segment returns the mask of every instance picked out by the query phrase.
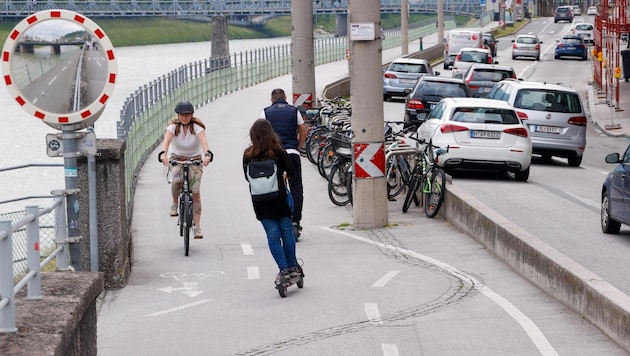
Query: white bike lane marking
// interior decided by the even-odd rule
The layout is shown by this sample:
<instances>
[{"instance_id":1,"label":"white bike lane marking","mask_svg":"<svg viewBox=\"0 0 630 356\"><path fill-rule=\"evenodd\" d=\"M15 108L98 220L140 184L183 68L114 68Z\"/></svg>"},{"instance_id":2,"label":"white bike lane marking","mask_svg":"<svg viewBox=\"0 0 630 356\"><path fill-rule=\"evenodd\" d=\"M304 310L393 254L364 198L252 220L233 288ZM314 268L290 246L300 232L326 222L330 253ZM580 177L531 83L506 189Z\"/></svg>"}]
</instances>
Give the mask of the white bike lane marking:
<instances>
[{"instance_id":1,"label":"white bike lane marking","mask_svg":"<svg viewBox=\"0 0 630 356\"><path fill-rule=\"evenodd\" d=\"M390 271L378 280L371 286L374 288L383 287L391 280L397 275L401 272L398 270L393 270L395 271Z\"/></svg>"},{"instance_id":2,"label":"white bike lane marking","mask_svg":"<svg viewBox=\"0 0 630 356\"><path fill-rule=\"evenodd\" d=\"M510 302L489 288L481 283L473 277L462 272L450 265L425 255L409 250L375 241L344 231L337 230L327 227L322 227L323 230L343 235L359 241L377 246L381 248L392 250L405 255L425 261L464 281L469 281L472 285L483 286L480 290L484 295L494 302L519 324L541 353L543 355L559 355L540 330L535 323ZM366 304L366 313L367 311L367 303Z\"/></svg>"},{"instance_id":3,"label":"white bike lane marking","mask_svg":"<svg viewBox=\"0 0 630 356\"><path fill-rule=\"evenodd\" d=\"M399 356L399 352L396 344L381 344L382 348L383 356Z\"/></svg>"}]
</instances>

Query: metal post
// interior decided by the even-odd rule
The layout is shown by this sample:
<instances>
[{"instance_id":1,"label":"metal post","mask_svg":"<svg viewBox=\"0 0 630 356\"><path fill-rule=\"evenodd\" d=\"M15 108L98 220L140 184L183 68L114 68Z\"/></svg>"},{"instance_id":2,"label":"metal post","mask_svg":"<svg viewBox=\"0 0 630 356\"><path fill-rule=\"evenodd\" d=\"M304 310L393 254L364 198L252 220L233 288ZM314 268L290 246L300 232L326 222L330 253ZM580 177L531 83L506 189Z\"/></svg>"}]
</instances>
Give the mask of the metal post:
<instances>
[{"instance_id":1,"label":"metal post","mask_svg":"<svg viewBox=\"0 0 630 356\"><path fill-rule=\"evenodd\" d=\"M79 152L76 136L76 130L64 127L62 131L64 163L64 170L66 193L67 223L70 258L71 265L75 271L82 271L82 266L80 242L81 238L79 219L78 180L77 159Z\"/></svg>"},{"instance_id":2,"label":"metal post","mask_svg":"<svg viewBox=\"0 0 630 356\"><path fill-rule=\"evenodd\" d=\"M13 270L12 247L12 224L11 220L1 220L0 223L0 333L13 333L17 332L15 321L15 298L13 288Z\"/></svg>"},{"instance_id":3,"label":"metal post","mask_svg":"<svg viewBox=\"0 0 630 356\"><path fill-rule=\"evenodd\" d=\"M66 200L64 199L65 193L63 190L56 190L51 192L56 199L60 199L61 203L56 206L54 211L55 215L55 242L59 248L59 246L63 246L63 251L57 255L56 262L57 260L57 270L61 271L65 271L69 269L69 251L67 239L67 232L66 225L67 227L66 213Z\"/></svg>"},{"instance_id":4,"label":"metal post","mask_svg":"<svg viewBox=\"0 0 630 356\"><path fill-rule=\"evenodd\" d=\"M89 215L90 245L90 254L91 272L99 272L99 250L98 227L97 206L96 199L97 201L96 178L96 170L95 155L89 154L87 155L88 169L88 193ZM93 133L93 127L91 126L87 129Z\"/></svg>"},{"instance_id":5,"label":"metal post","mask_svg":"<svg viewBox=\"0 0 630 356\"><path fill-rule=\"evenodd\" d=\"M408 38L408 27L409 9L408 0L401 0L401 42L402 50L401 54L404 55L408 54L409 50L408 48L409 43Z\"/></svg>"},{"instance_id":6,"label":"metal post","mask_svg":"<svg viewBox=\"0 0 630 356\"><path fill-rule=\"evenodd\" d=\"M33 216L34 218L26 224L27 258L27 264L29 272L35 272L34 276L27 283L27 300L38 300L42 298L41 289L41 273L40 258L39 219L39 206L27 206L25 208L27 216Z\"/></svg>"}]
</instances>

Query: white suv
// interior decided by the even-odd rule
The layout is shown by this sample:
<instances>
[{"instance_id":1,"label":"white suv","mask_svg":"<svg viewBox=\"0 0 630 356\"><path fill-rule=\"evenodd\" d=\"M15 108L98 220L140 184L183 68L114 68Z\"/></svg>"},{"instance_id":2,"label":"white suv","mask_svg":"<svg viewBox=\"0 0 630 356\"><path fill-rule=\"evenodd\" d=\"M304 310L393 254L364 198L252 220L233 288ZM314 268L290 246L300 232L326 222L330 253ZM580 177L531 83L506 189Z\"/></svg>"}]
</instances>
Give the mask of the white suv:
<instances>
[{"instance_id":1,"label":"white suv","mask_svg":"<svg viewBox=\"0 0 630 356\"><path fill-rule=\"evenodd\" d=\"M579 94L573 87L563 84L554 84L506 79L496 84L486 98L506 101L513 106L530 131L533 153L541 155L545 159L549 159L553 156L567 158L569 166L574 167L580 166L586 144L586 130L587 120Z\"/></svg>"}]
</instances>

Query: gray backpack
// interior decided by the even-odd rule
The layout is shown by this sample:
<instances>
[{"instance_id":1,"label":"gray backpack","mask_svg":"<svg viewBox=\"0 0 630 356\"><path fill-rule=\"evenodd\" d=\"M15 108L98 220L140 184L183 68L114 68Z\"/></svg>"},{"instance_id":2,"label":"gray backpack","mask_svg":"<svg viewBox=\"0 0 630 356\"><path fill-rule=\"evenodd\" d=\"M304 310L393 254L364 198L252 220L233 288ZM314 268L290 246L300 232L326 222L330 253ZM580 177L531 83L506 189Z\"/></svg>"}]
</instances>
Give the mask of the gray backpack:
<instances>
[{"instance_id":1,"label":"gray backpack","mask_svg":"<svg viewBox=\"0 0 630 356\"><path fill-rule=\"evenodd\" d=\"M278 198L280 195L278 184L277 172L278 170L274 160L270 159L260 161L252 161L247 164L247 179L249 183L253 202L262 202L272 200Z\"/></svg>"}]
</instances>

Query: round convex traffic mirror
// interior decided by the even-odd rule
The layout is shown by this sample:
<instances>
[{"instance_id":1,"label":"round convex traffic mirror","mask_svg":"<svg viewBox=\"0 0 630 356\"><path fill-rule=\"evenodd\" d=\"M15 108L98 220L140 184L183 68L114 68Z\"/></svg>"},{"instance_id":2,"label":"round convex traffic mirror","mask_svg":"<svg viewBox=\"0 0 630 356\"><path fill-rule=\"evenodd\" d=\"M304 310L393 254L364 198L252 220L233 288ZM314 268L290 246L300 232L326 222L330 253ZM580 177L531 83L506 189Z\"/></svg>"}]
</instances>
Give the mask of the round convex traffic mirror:
<instances>
[{"instance_id":1,"label":"round convex traffic mirror","mask_svg":"<svg viewBox=\"0 0 630 356\"><path fill-rule=\"evenodd\" d=\"M55 9L42 11L28 16L16 25L9 35L3 48L1 67L5 84L12 98L30 115L57 129L83 129L93 124L101 114L115 87L117 66L112 44L102 29L87 17L71 11Z\"/></svg>"}]
</instances>

